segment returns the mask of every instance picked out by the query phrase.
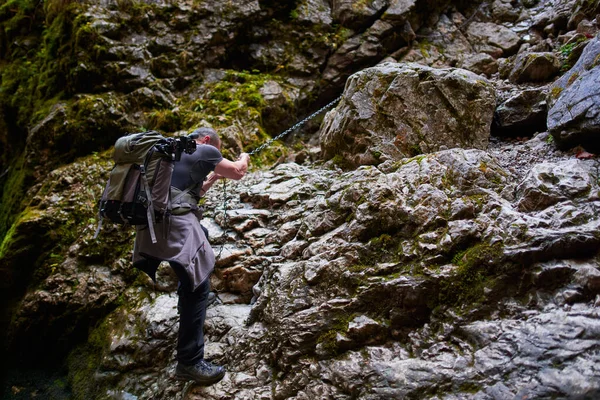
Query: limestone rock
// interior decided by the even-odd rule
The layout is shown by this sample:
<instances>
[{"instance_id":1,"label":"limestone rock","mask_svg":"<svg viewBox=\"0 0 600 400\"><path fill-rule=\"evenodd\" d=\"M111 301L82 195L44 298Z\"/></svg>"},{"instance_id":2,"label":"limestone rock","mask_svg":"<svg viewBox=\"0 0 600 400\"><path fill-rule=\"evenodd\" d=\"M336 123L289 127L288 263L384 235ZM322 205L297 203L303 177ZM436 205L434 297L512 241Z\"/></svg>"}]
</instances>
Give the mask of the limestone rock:
<instances>
[{"instance_id":1,"label":"limestone rock","mask_svg":"<svg viewBox=\"0 0 600 400\"><path fill-rule=\"evenodd\" d=\"M463 60L459 63L459 67L473 72L477 74L484 75L489 77L497 72L499 67L497 61L493 57L488 54L484 53L479 53Z\"/></svg>"},{"instance_id":2,"label":"limestone rock","mask_svg":"<svg viewBox=\"0 0 600 400\"><path fill-rule=\"evenodd\" d=\"M544 132L546 128L547 107L546 102L546 88L534 89L536 88L522 91L500 104L496 109L492 126L492 134L515 136L530 136L537 132Z\"/></svg>"},{"instance_id":3,"label":"limestone rock","mask_svg":"<svg viewBox=\"0 0 600 400\"><path fill-rule=\"evenodd\" d=\"M596 175L591 164L584 161L576 160L572 160L559 164L538 164L531 171L529 175L517 188L517 197L520 210L525 211L542 210L561 201L581 197L586 198L590 197L595 198L599 195Z\"/></svg>"},{"instance_id":4,"label":"limestone rock","mask_svg":"<svg viewBox=\"0 0 600 400\"><path fill-rule=\"evenodd\" d=\"M548 128L559 146L563 148L569 148L578 145L582 145L592 151L597 151L600 147L598 137L600 130L600 102L599 98L600 66L599 62L600 52L600 36L596 36L586 47L576 65L552 85L549 91L548 100L550 107L548 114Z\"/></svg>"},{"instance_id":5,"label":"limestone rock","mask_svg":"<svg viewBox=\"0 0 600 400\"><path fill-rule=\"evenodd\" d=\"M467 31L468 37L475 48L481 52L487 53L497 58L501 56L509 56L516 53L521 42L521 38L517 34L505 27L493 23L475 22L470 24Z\"/></svg>"},{"instance_id":6,"label":"limestone rock","mask_svg":"<svg viewBox=\"0 0 600 400\"><path fill-rule=\"evenodd\" d=\"M414 64L383 64L354 75L349 81L340 104L326 115L322 128L321 141L322 154L327 160L339 155L343 164L350 166L381 163L385 161L435 151L442 147L486 148L494 103L494 93L487 80L466 70L454 69L434 69Z\"/></svg>"},{"instance_id":7,"label":"limestone rock","mask_svg":"<svg viewBox=\"0 0 600 400\"><path fill-rule=\"evenodd\" d=\"M552 53L523 53L517 57L515 64L509 76L509 80L514 83L533 82L544 82L548 81L558 73L560 68L560 63L556 56Z\"/></svg>"}]
</instances>

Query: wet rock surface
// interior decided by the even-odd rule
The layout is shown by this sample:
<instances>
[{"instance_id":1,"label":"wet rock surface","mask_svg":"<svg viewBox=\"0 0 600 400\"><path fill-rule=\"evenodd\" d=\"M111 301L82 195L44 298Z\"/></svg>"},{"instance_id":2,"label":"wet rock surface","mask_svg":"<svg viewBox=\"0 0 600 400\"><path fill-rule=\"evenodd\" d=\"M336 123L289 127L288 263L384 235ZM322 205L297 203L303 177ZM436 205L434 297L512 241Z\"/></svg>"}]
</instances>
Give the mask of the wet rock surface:
<instances>
[{"instance_id":1,"label":"wet rock surface","mask_svg":"<svg viewBox=\"0 0 600 400\"><path fill-rule=\"evenodd\" d=\"M94 3L83 17L99 36L98 64L110 71L110 79L98 79L96 66L84 59L74 75L87 93L51 108L25 135L39 182L29 190L27 211L19 215L0 251L3 297L12 301L8 336L13 347L33 351L49 340L68 356L69 386L79 398L118 399L363 399L416 398L446 399L561 398L595 399L600 395L598 307L600 303L600 186L600 165L596 156L575 147L595 143L598 2L544 0L515 2L501 0L465 7L445 1L430 9L421 1L324 2L300 1L295 9L275 2L163 3L129 13L123 2ZM165 264L160 268L156 285L129 266L133 232L106 226L95 242L95 204L110 169L108 152L91 155L48 173L44 168L61 164L39 144L48 141L51 149L78 136L73 121L83 114L84 130L106 116L99 126L115 135L160 116L183 118L192 111L180 107L182 99L226 100L229 108L210 110L225 120L242 107L229 93L250 87L261 117L236 120L220 130L227 149L236 153L247 147L247 134L257 141L261 118L273 129L294 121L295 106L336 96L351 75L341 100L311 140L268 167L256 168L242 180L208 192L203 220L219 259L211 282L220 299L208 309L206 356L229 370L224 380L208 388L174 381L177 320L176 278ZM98 134L63 159L68 160L114 140ZM217 97L208 97L207 89L226 87ZM261 75L284 68L285 76ZM242 66L259 72L231 73ZM489 133L493 115L498 132ZM186 122L200 124L201 113ZM284 25L297 20L301 28ZM209 103L196 103L196 112Z\"/></svg>"},{"instance_id":2,"label":"wet rock surface","mask_svg":"<svg viewBox=\"0 0 600 400\"><path fill-rule=\"evenodd\" d=\"M325 117L321 143L323 157L327 160L335 157L343 159L347 167L355 167L359 165L376 165L386 161L435 151L440 149L457 147L486 149L495 101L495 93L490 83L480 76L462 69L434 69L415 64L403 64L386 63L365 70L350 77L340 104Z\"/></svg>"},{"instance_id":3,"label":"wet rock surface","mask_svg":"<svg viewBox=\"0 0 600 400\"><path fill-rule=\"evenodd\" d=\"M599 150L598 133L598 126L600 126L600 112L599 108L600 101L598 97L600 77L600 35L595 38L589 42L576 65L565 75L552 85L549 96L552 105L548 114L548 129L556 140L558 145L564 148L570 148L580 143L591 151Z\"/></svg>"},{"instance_id":4,"label":"wet rock surface","mask_svg":"<svg viewBox=\"0 0 600 400\"><path fill-rule=\"evenodd\" d=\"M109 328L110 347L104 347L99 367L110 377L113 387L141 398L267 398L417 398L428 392L430 398L564 397L595 398L600 387L595 365L598 342L596 298L600 263L595 255L600 237L598 222L598 161L577 159L556 149L541 137L521 144L531 156L516 164L520 146L495 143L489 151L453 149L401 160L397 165L361 168L347 172L288 164L247 176L245 180L231 184L227 209L233 220L214 246L255 243L235 258L219 264L213 283L232 288L244 275L241 270L261 271L254 277L245 277L252 299L232 300L229 289L220 295L225 304L210 306L206 326L207 356L228 367L226 379L208 388L179 384L172 380L177 311L175 295L155 293L135 307L119 308L126 323ZM207 217L219 221L222 193L212 192L207 199ZM145 346L144 354L153 354L151 363L127 346ZM230 229L244 219L256 227L247 231ZM289 199L280 199L284 182Z\"/></svg>"}]
</instances>

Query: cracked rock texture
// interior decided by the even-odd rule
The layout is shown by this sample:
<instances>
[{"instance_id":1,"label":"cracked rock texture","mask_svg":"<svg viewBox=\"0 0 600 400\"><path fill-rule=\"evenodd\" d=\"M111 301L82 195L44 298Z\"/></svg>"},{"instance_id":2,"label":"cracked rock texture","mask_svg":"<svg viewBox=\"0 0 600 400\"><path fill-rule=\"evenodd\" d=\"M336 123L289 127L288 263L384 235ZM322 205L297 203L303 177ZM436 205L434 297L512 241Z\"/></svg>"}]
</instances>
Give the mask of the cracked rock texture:
<instances>
[{"instance_id":1,"label":"cracked rock texture","mask_svg":"<svg viewBox=\"0 0 600 400\"><path fill-rule=\"evenodd\" d=\"M4 95L0 103L2 214L3 237L0 249L0 317L8 370L18 372L33 361L55 361L47 368L62 376L44 388L31 388L14 377L1 395L93 399L482 399L595 399L600 397L600 330L598 312L600 305L600 162L597 157L599 1L538 0L477 2L406 0L341 1L135 2L91 1L29 9L26 18L0 5L0 23L22 28L0 32L0 57L7 67L0 82ZM218 258L211 282L219 300L209 307L206 322L206 357L228 368L225 379L207 388L174 380L177 327L177 278L166 264L160 266L156 283L131 267L133 230L105 224L96 240L97 202L112 166L110 145L125 132L154 126L179 135L201 125L212 125L221 133L227 157L253 148L304 114L328 103L342 92L341 101L322 118L253 157L253 169L240 181L215 184L204 200L204 224ZM14 78L24 65L8 63L34 54L48 56L43 68L57 67L66 93ZM52 24L62 14L73 17L66 42L53 42L24 28L27 18ZM20 100L38 108L25 118ZM13 191L17 181L26 188L19 198ZM64 64L52 58L52 51L65 55ZM27 87L41 97L26 97ZM42 68L39 77L55 76Z\"/></svg>"}]
</instances>

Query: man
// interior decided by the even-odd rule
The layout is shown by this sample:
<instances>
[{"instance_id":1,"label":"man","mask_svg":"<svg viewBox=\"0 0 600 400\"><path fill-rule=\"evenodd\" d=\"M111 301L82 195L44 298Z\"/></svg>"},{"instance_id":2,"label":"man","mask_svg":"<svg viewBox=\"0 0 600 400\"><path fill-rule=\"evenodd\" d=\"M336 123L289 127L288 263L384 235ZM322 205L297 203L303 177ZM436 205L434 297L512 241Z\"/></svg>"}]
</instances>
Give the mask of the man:
<instances>
[{"instance_id":1,"label":"man","mask_svg":"<svg viewBox=\"0 0 600 400\"><path fill-rule=\"evenodd\" d=\"M188 136L196 140L197 148L193 154L182 154L180 161L175 163L172 179L172 214L166 221L155 224L157 242L153 244L147 227L138 227L133 256L134 266L146 272L153 278L161 261L168 261L180 280L179 298L180 314L180 322L177 347L177 365L175 377L180 380L191 380L204 385L210 385L222 379L225 374L225 369L204 360L204 332L203 328L210 286L210 275L214 269L215 255L207 240L207 235L200 223L202 213L197 203L200 197L204 195L217 180L224 178L239 180L246 174L250 158L247 153L242 153L237 161L231 161L223 158L220 152L221 142L215 131L210 128L198 128Z\"/></svg>"}]
</instances>

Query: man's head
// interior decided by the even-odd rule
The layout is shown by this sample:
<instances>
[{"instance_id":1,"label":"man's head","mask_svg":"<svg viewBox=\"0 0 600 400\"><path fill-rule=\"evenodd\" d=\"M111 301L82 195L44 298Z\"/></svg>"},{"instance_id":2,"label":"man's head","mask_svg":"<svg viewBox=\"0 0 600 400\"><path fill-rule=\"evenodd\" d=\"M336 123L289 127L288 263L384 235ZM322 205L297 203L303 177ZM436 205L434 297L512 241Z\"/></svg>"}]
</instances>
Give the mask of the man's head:
<instances>
[{"instance_id":1,"label":"man's head","mask_svg":"<svg viewBox=\"0 0 600 400\"><path fill-rule=\"evenodd\" d=\"M220 150L221 146L221 141L218 135L214 129L207 127L203 127L196 129L191 133L188 136L193 139L199 144L208 144L213 146Z\"/></svg>"}]
</instances>

